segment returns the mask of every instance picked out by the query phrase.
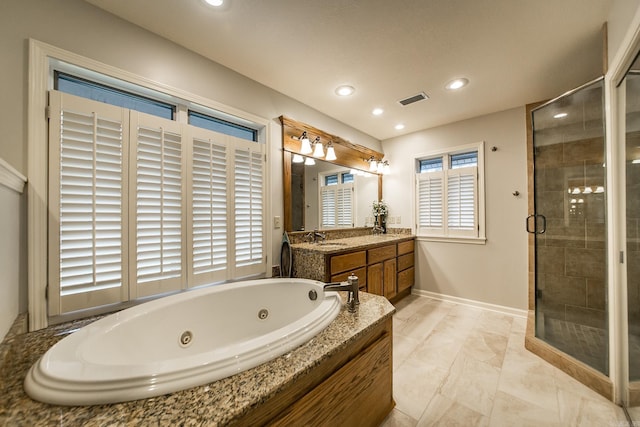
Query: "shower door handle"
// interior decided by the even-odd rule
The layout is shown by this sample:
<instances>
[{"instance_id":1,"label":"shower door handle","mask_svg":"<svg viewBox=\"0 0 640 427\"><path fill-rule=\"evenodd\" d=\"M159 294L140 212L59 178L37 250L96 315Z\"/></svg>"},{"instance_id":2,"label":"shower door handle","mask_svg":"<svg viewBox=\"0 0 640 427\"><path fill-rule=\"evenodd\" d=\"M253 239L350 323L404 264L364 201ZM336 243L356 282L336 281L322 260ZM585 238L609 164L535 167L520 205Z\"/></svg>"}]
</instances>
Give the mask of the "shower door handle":
<instances>
[{"instance_id":1,"label":"shower door handle","mask_svg":"<svg viewBox=\"0 0 640 427\"><path fill-rule=\"evenodd\" d=\"M531 214L526 219L526 232L533 234L541 234L545 233L546 229L546 218L544 215L536 214ZM538 231L538 218L541 218L542 222L542 228ZM530 228L531 220L533 217L533 230Z\"/></svg>"}]
</instances>

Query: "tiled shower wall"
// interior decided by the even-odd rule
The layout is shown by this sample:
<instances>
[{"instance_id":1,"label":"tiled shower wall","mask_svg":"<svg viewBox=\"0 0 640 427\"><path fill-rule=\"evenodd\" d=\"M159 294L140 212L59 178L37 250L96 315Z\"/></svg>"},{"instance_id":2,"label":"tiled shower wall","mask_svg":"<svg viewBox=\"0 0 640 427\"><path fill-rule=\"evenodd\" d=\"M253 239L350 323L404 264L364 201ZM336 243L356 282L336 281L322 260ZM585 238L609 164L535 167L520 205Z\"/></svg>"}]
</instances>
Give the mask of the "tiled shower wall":
<instances>
[{"instance_id":1,"label":"tiled shower wall","mask_svg":"<svg viewBox=\"0 0 640 427\"><path fill-rule=\"evenodd\" d=\"M606 275L605 194L604 141L602 137L535 147L536 211L546 216L546 233L537 236L537 288L538 308L543 310L544 316L600 328L606 328Z\"/></svg>"}]
</instances>

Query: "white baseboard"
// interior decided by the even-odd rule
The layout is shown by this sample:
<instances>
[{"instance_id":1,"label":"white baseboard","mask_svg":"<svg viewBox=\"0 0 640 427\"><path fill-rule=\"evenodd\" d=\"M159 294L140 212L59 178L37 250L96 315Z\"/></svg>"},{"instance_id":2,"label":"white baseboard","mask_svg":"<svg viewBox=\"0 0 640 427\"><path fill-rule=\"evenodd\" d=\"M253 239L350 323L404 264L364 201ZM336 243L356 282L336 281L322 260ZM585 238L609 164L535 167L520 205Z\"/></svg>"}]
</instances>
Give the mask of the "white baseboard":
<instances>
[{"instance_id":1,"label":"white baseboard","mask_svg":"<svg viewBox=\"0 0 640 427\"><path fill-rule=\"evenodd\" d=\"M520 309L477 301L428 291L413 288L411 293L418 296L427 297L438 300L448 302L469 306L508 315L521 317L523 318L527 318L528 311Z\"/></svg>"}]
</instances>

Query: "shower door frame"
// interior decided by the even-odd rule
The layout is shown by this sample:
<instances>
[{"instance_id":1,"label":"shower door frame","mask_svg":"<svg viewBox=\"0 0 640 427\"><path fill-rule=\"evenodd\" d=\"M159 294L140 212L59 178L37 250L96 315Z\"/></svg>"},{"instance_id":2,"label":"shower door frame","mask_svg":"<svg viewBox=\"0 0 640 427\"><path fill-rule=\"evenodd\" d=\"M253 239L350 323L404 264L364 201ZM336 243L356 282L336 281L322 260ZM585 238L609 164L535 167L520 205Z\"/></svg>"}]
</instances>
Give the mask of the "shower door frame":
<instances>
[{"instance_id":1,"label":"shower door frame","mask_svg":"<svg viewBox=\"0 0 640 427\"><path fill-rule=\"evenodd\" d=\"M617 395L612 375L618 365L612 361L613 354L612 343L613 337L612 324L611 285L610 272L613 268L611 262L611 243L608 236L612 220L612 198L608 195L606 199L606 213L607 235L606 253L607 263L607 288L609 304L607 305L609 346L609 376L604 374L551 345L536 335L536 234L529 233L528 243L529 251L529 297L527 330L525 336L525 347L545 360L565 372L610 400L616 401ZM533 111L572 94L604 78L602 76L583 84L551 100L526 105L527 149L528 179L528 211L536 222L534 158ZM604 125L605 161L607 165L611 165L610 157L608 129L610 125L607 118L607 79L605 74L603 86L605 99L604 104ZM607 167L605 171L605 186L609 192L611 168ZM527 217L527 231L531 228ZM535 223L533 229L538 229Z\"/></svg>"}]
</instances>

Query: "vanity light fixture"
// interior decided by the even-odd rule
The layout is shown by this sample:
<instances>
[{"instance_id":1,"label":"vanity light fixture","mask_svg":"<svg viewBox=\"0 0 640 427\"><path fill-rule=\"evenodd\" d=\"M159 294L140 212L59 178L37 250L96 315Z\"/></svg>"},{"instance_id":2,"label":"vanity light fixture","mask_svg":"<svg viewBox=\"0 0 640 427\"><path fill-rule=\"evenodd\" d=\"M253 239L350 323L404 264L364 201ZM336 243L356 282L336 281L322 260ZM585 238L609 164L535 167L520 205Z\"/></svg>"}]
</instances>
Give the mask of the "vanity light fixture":
<instances>
[{"instance_id":1,"label":"vanity light fixture","mask_svg":"<svg viewBox=\"0 0 640 427\"><path fill-rule=\"evenodd\" d=\"M597 186L596 191L595 189L594 193L598 194L606 192L605 191L605 190L603 186Z\"/></svg>"},{"instance_id":2,"label":"vanity light fixture","mask_svg":"<svg viewBox=\"0 0 640 427\"><path fill-rule=\"evenodd\" d=\"M316 157L320 158L324 157L324 153L323 146L318 136L314 141L314 145L313 156Z\"/></svg>"},{"instance_id":3,"label":"vanity light fixture","mask_svg":"<svg viewBox=\"0 0 640 427\"><path fill-rule=\"evenodd\" d=\"M315 161L314 159L310 157L306 157L304 164L307 166L310 166L315 165Z\"/></svg>"},{"instance_id":4,"label":"vanity light fixture","mask_svg":"<svg viewBox=\"0 0 640 427\"><path fill-rule=\"evenodd\" d=\"M326 160L332 161L337 159L335 152L335 150L331 141L328 142L327 149Z\"/></svg>"},{"instance_id":5,"label":"vanity light fixture","mask_svg":"<svg viewBox=\"0 0 640 427\"><path fill-rule=\"evenodd\" d=\"M445 88L448 90L456 90L460 89L464 87L469 83L468 79L464 78L460 78L452 80L446 84Z\"/></svg>"},{"instance_id":6,"label":"vanity light fixture","mask_svg":"<svg viewBox=\"0 0 640 427\"><path fill-rule=\"evenodd\" d=\"M389 174L390 172L390 166L388 161L384 161L383 165L383 169L382 173L385 174Z\"/></svg>"},{"instance_id":7,"label":"vanity light fixture","mask_svg":"<svg viewBox=\"0 0 640 427\"><path fill-rule=\"evenodd\" d=\"M294 154L292 160L293 163L303 163L304 161L304 157L299 154Z\"/></svg>"},{"instance_id":8,"label":"vanity light fixture","mask_svg":"<svg viewBox=\"0 0 640 427\"><path fill-rule=\"evenodd\" d=\"M382 161L379 161L377 164L376 172L379 174L382 174L384 170L384 165Z\"/></svg>"},{"instance_id":9,"label":"vanity light fixture","mask_svg":"<svg viewBox=\"0 0 640 427\"><path fill-rule=\"evenodd\" d=\"M371 156L368 161L369 165L369 170L372 172L377 172L377 167L378 163L374 157L372 156Z\"/></svg>"},{"instance_id":10,"label":"vanity light fixture","mask_svg":"<svg viewBox=\"0 0 640 427\"><path fill-rule=\"evenodd\" d=\"M303 132L299 139L301 142L301 148L300 153L304 155L309 154L311 154L313 150L312 149L310 141L305 130Z\"/></svg>"}]
</instances>

